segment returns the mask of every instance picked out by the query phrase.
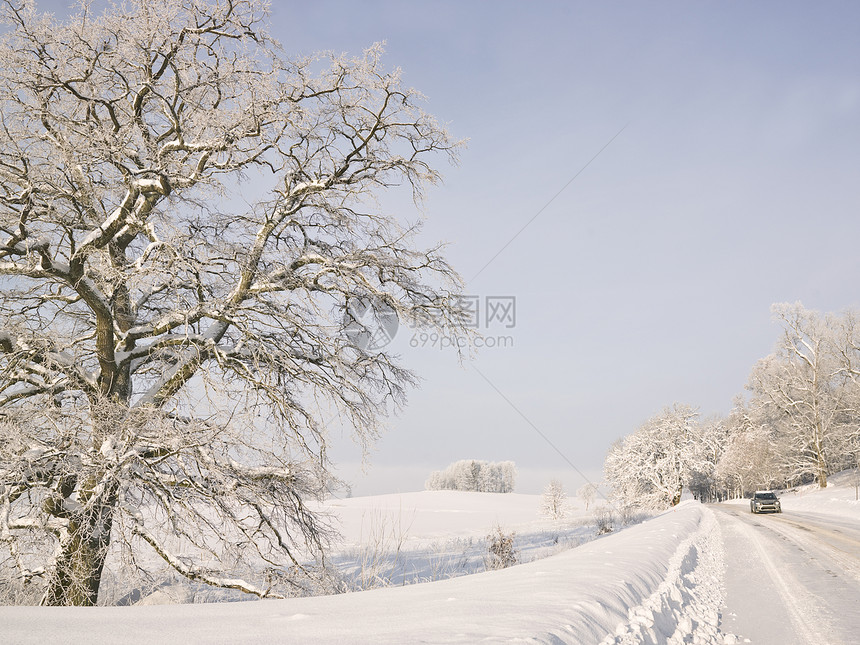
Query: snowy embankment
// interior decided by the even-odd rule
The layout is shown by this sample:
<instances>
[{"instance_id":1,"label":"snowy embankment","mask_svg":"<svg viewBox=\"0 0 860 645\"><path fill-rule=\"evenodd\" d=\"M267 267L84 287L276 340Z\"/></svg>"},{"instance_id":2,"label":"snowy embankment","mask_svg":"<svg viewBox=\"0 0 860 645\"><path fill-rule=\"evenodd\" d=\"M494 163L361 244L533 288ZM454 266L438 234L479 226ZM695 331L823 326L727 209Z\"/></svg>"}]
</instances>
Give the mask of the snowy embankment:
<instances>
[{"instance_id":1,"label":"snowy embankment","mask_svg":"<svg viewBox=\"0 0 860 645\"><path fill-rule=\"evenodd\" d=\"M860 503L857 499L857 492L855 488L858 478L858 472L852 470L835 474L829 477L827 488L822 489L815 483L780 493L780 500L785 510L809 513L815 513L854 518L860 518Z\"/></svg>"},{"instance_id":2,"label":"snowy embankment","mask_svg":"<svg viewBox=\"0 0 860 645\"><path fill-rule=\"evenodd\" d=\"M547 558L502 570L429 583L332 596L246 603L81 609L71 608L0 607L0 641L7 643L114 643L120 635L122 642L245 643L400 643L409 642L456 643L525 641L539 643L720 643L718 613L722 598L721 540L712 512L697 503L689 502L643 523Z\"/></svg>"}]
</instances>

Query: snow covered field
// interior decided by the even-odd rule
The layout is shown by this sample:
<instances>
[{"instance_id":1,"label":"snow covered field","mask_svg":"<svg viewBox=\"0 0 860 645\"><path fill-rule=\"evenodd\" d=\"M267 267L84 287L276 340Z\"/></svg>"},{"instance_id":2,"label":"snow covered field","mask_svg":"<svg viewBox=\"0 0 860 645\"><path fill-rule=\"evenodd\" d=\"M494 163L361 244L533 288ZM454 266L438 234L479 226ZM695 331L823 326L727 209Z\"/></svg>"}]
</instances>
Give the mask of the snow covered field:
<instances>
[{"instance_id":1,"label":"snow covered field","mask_svg":"<svg viewBox=\"0 0 860 645\"><path fill-rule=\"evenodd\" d=\"M430 491L426 492L328 501L323 508L337 517L346 538L335 559L355 584L370 562L361 555L395 546L398 558L382 557L374 566L382 588L333 596L237 603L91 608L0 607L0 643L108 643L121 642L248 643L450 643L509 642L598 644L645 643L730 643L750 641L720 632L721 614L725 612L723 579L727 561L737 559L738 553L724 553L724 538L715 511L691 500L646 521L598 538L583 507L575 500L567 519L557 523L539 516L540 496ZM860 522L860 514L846 475L833 477L833 486L824 491L804 490L782 496L788 508L801 507L830 512L830 505ZM483 570L482 554L486 552L486 536L495 525L516 533L521 565L502 570L460 575ZM740 604L756 605L758 588L746 585ZM726 503L728 510L743 511L741 506ZM777 642L757 639L755 643Z\"/></svg>"},{"instance_id":2,"label":"snow covered field","mask_svg":"<svg viewBox=\"0 0 860 645\"><path fill-rule=\"evenodd\" d=\"M487 552L487 537L497 526L506 534L514 533L518 562L529 562L578 545L592 539L595 534L593 517L579 500L569 500L565 519L553 521L542 517L540 513L541 495L483 493L455 491L424 491L411 493L331 500L316 507L330 515L343 536L343 542L338 546L332 559L350 589L359 589L433 581L484 571Z\"/></svg>"},{"instance_id":3,"label":"snow covered field","mask_svg":"<svg viewBox=\"0 0 860 645\"><path fill-rule=\"evenodd\" d=\"M112 643L121 632L123 642L171 642L179 635L188 643L328 643L363 642L367 643L513 641L568 643L663 642L667 637L698 636L701 642L715 642L720 594L721 551L711 512L697 503L688 502L647 522L512 568L420 584L324 597L242 603L79 609L72 608L0 607L0 640L4 643ZM571 521L556 523L538 517L539 496L431 492L330 502L331 510L339 510L346 536L361 536L371 519L383 517L409 528L403 545L404 561L418 562L414 554L426 553L429 544L448 544L454 539L484 546L483 539L494 523L518 533L522 559L531 559L542 549L560 549L544 543L549 536L566 535L578 540L594 528L583 526L584 509L573 509Z\"/></svg>"}]
</instances>

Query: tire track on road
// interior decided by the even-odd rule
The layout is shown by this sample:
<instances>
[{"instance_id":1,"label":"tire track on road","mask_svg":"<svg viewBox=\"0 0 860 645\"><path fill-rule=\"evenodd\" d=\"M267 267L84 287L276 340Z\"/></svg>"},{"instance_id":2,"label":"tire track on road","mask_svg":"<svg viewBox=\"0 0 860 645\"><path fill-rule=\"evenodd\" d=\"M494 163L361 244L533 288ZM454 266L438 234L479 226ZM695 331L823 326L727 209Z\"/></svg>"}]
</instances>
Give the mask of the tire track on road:
<instances>
[{"instance_id":1,"label":"tire track on road","mask_svg":"<svg viewBox=\"0 0 860 645\"><path fill-rule=\"evenodd\" d=\"M756 528L763 526L757 523L751 524L743 520L740 516L735 516L741 525L741 531L756 549L759 561L763 564L769 577L773 582L791 621L794 633L806 643L824 644L832 642L825 633L833 630L828 628L825 632L814 628L809 620L809 607L815 607L820 618L820 608L814 597L810 597L805 593L805 602L801 603L796 596L799 586L796 581L791 585L770 556L770 551L766 548L760 535Z\"/></svg>"},{"instance_id":2,"label":"tire track on road","mask_svg":"<svg viewBox=\"0 0 860 645\"><path fill-rule=\"evenodd\" d=\"M860 539L847 535L843 532L824 526L817 522L803 519L798 520L793 517L775 516L776 521L769 524L768 528L799 544L818 551L826 557L833 559L841 568L840 573L845 573L851 576L855 582L860 583ZM804 531L803 538L796 534L797 530Z\"/></svg>"},{"instance_id":3,"label":"tire track on road","mask_svg":"<svg viewBox=\"0 0 860 645\"><path fill-rule=\"evenodd\" d=\"M852 527L826 524L826 519L808 519L794 512L788 517L777 515L760 516L752 515L731 507L714 506L740 542L733 545L742 549L733 555L727 552L727 566L746 567L746 587L735 588L734 597L730 602L731 616L737 613L738 632L742 625L757 644L781 643L785 640L768 640L769 630L759 622L778 615L783 624L789 622L795 642L806 644L823 644L854 643L860 612L860 545L860 531ZM779 596L775 605L768 597ZM743 577L735 568L735 578ZM779 622L769 626L776 628Z\"/></svg>"}]
</instances>

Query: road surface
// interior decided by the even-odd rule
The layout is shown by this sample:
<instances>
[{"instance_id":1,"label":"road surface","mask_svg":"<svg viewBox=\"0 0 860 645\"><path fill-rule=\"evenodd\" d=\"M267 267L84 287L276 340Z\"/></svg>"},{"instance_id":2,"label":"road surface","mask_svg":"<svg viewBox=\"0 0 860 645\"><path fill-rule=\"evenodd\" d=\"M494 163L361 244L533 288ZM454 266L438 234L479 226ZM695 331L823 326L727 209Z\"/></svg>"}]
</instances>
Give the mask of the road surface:
<instances>
[{"instance_id":1,"label":"road surface","mask_svg":"<svg viewBox=\"0 0 860 645\"><path fill-rule=\"evenodd\" d=\"M720 628L722 632L739 635L739 642L750 642L756 645L855 645L860 642L860 520L808 513L786 511L780 514L750 514L748 507L728 504L712 505L722 532L726 564L726 597Z\"/></svg>"}]
</instances>

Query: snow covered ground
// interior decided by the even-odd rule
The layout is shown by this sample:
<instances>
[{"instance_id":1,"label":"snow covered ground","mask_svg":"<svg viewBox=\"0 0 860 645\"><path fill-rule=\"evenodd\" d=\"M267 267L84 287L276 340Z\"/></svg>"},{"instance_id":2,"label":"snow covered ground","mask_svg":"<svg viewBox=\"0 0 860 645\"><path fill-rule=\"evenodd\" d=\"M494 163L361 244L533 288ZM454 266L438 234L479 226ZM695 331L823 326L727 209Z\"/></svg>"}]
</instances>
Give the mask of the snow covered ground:
<instances>
[{"instance_id":1,"label":"snow covered ground","mask_svg":"<svg viewBox=\"0 0 860 645\"><path fill-rule=\"evenodd\" d=\"M121 633L123 642L174 642L179 634L185 643L400 643L421 641L439 643L512 642L558 643L723 642L717 633L722 564L719 537L711 511L695 502L687 503L645 522L542 559L502 570L427 583L333 596L247 603L91 608L0 607L0 640L4 643L113 643ZM460 498L460 514L438 495L415 494L429 503L422 510L414 509L413 534L433 533L432 512L458 523L471 514L484 524L497 521L524 532L524 524L542 526L546 521L535 518L537 499L509 497L509 509L501 495L498 503L482 495ZM345 501L344 523L359 522L362 508L393 508L383 500ZM462 540L470 530L463 524ZM396 511L409 507L408 499Z\"/></svg>"},{"instance_id":2,"label":"snow covered ground","mask_svg":"<svg viewBox=\"0 0 860 645\"><path fill-rule=\"evenodd\" d=\"M690 501L636 525L596 538L584 508L575 501L567 519L557 523L539 516L540 496L439 491L327 501L323 508L337 517L345 537L336 558L356 587L369 567L365 554L396 550L397 560L381 558L375 568L381 588L332 596L238 603L89 608L0 607L0 643L269 643L463 643L492 642L600 644L665 643L722 644L749 641L751 621L762 621L754 610L771 601L775 618L751 641L758 644L804 642L802 628L833 643L848 642L840 635L852 625L853 593L860 575L849 561L812 575L803 554L813 548L819 562L827 549L793 535L819 532L846 547L851 526L860 530L860 519L847 476L834 476L832 488L783 495L787 511L781 516L751 516L741 504L725 504L712 508ZM487 534L497 525L516 535L521 564L504 570L460 575L481 569ZM798 522L795 506L830 512L838 531L817 527L785 527L774 540L760 533L769 518ZM803 574L787 573L775 562L760 571L756 553L776 558L782 545L800 539L785 555ZM841 592L824 605L818 597L834 584ZM814 624L804 611L821 610L821 620ZM848 622L835 623L839 611ZM726 567L731 574L724 592Z\"/></svg>"},{"instance_id":3,"label":"snow covered ground","mask_svg":"<svg viewBox=\"0 0 860 645\"><path fill-rule=\"evenodd\" d=\"M505 534L513 533L518 562L530 562L581 544L593 538L595 534L593 517L579 500L569 500L563 520L549 520L540 515L540 495L503 494L450 491L424 491L420 492L333 500L318 505L318 509L330 515L344 539L336 548L332 562L344 577L348 588L355 590L439 580L484 571L488 536L497 526Z\"/></svg>"}]
</instances>

